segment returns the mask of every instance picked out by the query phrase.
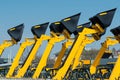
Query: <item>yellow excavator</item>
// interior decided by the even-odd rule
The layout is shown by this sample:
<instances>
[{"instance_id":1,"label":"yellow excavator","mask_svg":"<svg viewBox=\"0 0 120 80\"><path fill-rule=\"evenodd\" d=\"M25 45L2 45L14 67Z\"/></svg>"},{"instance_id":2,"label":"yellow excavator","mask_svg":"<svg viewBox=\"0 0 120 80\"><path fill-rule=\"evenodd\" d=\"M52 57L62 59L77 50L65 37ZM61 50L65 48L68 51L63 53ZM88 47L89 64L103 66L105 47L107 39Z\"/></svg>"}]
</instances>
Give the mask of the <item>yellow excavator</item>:
<instances>
[{"instance_id":1,"label":"yellow excavator","mask_svg":"<svg viewBox=\"0 0 120 80\"><path fill-rule=\"evenodd\" d=\"M33 45L34 47L33 43L34 45L37 40L37 37L39 37L43 34L44 34L46 30L49 23L44 23L42 24L33 26L32 28L32 32L34 36L34 38L26 38L24 42L22 42L18 51L11 66L10 65L10 69L9 69L7 74L6 77L6 78L10 78L14 76L13 74L15 71L15 70L19 65L20 59L23 54L25 50L28 46L32 46Z\"/></svg>"},{"instance_id":2,"label":"yellow excavator","mask_svg":"<svg viewBox=\"0 0 120 80\"><path fill-rule=\"evenodd\" d=\"M56 80L61 80L63 79L70 68L72 63L73 63L76 53L80 50L77 49L80 49L81 46L81 50L85 47L81 45L86 38L86 35L92 35L95 40L99 40L101 36L105 33L107 27L110 25L114 15L116 9L111 9L113 10L110 10L99 13L91 18L90 19L91 23L92 21L92 26L89 28L84 28L82 32L78 33L78 35L75 41L72 46L72 47L69 52L69 54L66 59L64 63L58 70L54 77L51 79ZM64 19L60 22L64 24Z\"/></svg>"},{"instance_id":3,"label":"yellow excavator","mask_svg":"<svg viewBox=\"0 0 120 80\"><path fill-rule=\"evenodd\" d=\"M37 43L37 39L39 41L40 40L41 42L41 39L38 38L42 37L42 40L45 40L49 39L49 37L45 37L47 36L43 34L45 33L49 23L47 23L49 22L38 25L33 26L32 29L31 29L34 36L34 38L26 38L24 42L22 42L18 51L11 66L10 65L10 69L9 69L7 74L6 77L7 78L12 78L14 75L13 74L18 66L19 66L20 59L22 56L24 52L25 48L29 47L27 46L32 46L32 44L34 48L36 41Z\"/></svg>"},{"instance_id":4,"label":"yellow excavator","mask_svg":"<svg viewBox=\"0 0 120 80\"><path fill-rule=\"evenodd\" d=\"M109 64L107 65L108 64L105 65L100 65L100 61L102 57L103 58L108 58L111 54L111 52L108 52L107 48L110 46L112 46L119 43L119 39L116 39L117 36L112 36L114 37L107 37L106 41L103 43L102 42L102 46L95 59L93 62L90 66L90 74L89 72L89 68L88 70L89 66L88 68L80 68L82 69L78 68L75 68L74 72L73 71L72 76L73 74L74 73L74 76L77 75L75 76L79 75L78 79L79 77L79 79L84 77L87 79L105 79L114 80L112 79L114 78L110 79L109 78L111 72L109 71L111 71L113 66ZM118 34L120 31L119 32L116 31ZM116 71L114 74L115 76ZM84 76L85 75L87 75L88 76ZM118 76L117 74L116 78ZM100 66L98 67L99 64ZM85 74L83 75L83 73ZM75 72L76 70L76 73Z\"/></svg>"},{"instance_id":5,"label":"yellow excavator","mask_svg":"<svg viewBox=\"0 0 120 80\"><path fill-rule=\"evenodd\" d=\"M51 31L53 31L59 33L63 33L65 37L66 39L67 37L67 43L66 41L67 45L69 42L71 45L70 36L72 34L73 30L65 30L62 28L63 30L61 32L57 31L54 30L56 30L60 28L61 28L61 26L64 27L62 26L67 26L72 27L70 26L75 27L77 26L80 14L81 13L78 14L71 16L70 17L65 19L64 21L66 25L63 25L59 22L60 23L56 25L55 26L56 22L51 24L50 27ZM38 65L33 75L33 78L38 78L41 72L45 67L47 63L47 60L52 48L53 44L54 43L58 41L59 39L61 41L59 37L57 41L57 38L53 38L54 40L50 39L49 42L45 50L45 51L42 56L39 63L38 64ZM49 44L50 43L52 42L52 44ZM63 52L66 50L62 51ZM50 41L51 40L51 42Z\"/></svg>"},{"instance_id":6,"label":"yellow excavator","mask_svg":"<svg viewBox=\"0 0 120 80\"><path fill-rule=\"evenodd\" d=\"M101 60L101 58L108 57L109 55L112 55L108 53L108 54L105 55L104 53L109 46L112 46L115 45L119 43L119 39L116 39L116 36L113 36L113 37L107 37L106 41L104 43L102 43L102 46L95 59L92 65L90 66L90 73L91 75L95 75L95 77L98 71L100 72L100 71L104 70L105 71L105 68L108 69L108 68L111 68L112 69L112 67L109 67L109 65L107 65L107 67L106 66L104 67L104 65L102 67L98 67L98 69L97 68L98 65L100 65L100 60ZM109 74L110 74L110 72L107 74L107 70L105 75L101 74L101 76L99 75L97 76L98 79L98 76L99 76L99 78L103 78L103 79L106 78L106 79L109 79ZM117 33L120 33L116 31ZM102 77L102 75L105 77ZM114 31L112 30L112 31ZM114 34L114 32L113 33ZM100 69L102 69L100 70ZM107 68L108 67L108 68ZM99 69L99 70L98 69ZM99 74L99 73L98 73Z\"/></svg>"},{"instance_id":7,"label":"yellow excavator","mask_svg":"<svg viewBox=\"0 0 120 80\"><path fill-rule=\"evenodd\" d=\"M116 27L118 28L111 29L111 31L114 35L114 37L107 37L107 40L103 43L101 48L98 54L93 63L90 67L90 72L92 76L94 73L95 77L96 78L97 78L109 80L120 80L118 79L120 76L119 66L118 68L119 64L118 61L119 63L119 57L118 55L118 60L114 63L110 62L112 63L106 64L106 66L104 65L99 67L98 64L99 66L100 64L100 60L102 57L103 55L104 57L104 52L109 46L113 46L114 45L119 44L120 40L119 36L120 32L120 27ZM98 66L98 69L97 67Z\"/></svg>"},{"instance_id":8,"label":"yellow excavator","mask_svg":"<svg viewBox=\"0 0 120 80\"><path fill-rule=\"evenodd\" d=\"M43 54L39 64L38 64L38 68L36 68L37 70L36 70L34 75L32 76L35 78L39 76L39 72L41 72L41 71L46 65L47 60L50 52L52 48L56 42L60 42L64 40L66 39L64 38L69 38L70 36L69 35L63 36L58 36L58 34L54 32L51 32L51 36L48 42L48 44L45 50L44 54ZM38 47L33 47L36 49L31 50L34 52L31 52L28 58L22 68L19 69L21 70L19 70L17 75L14 77L18 78L23 77L26 71L31 63L33 59L33 56L37 53L35 51L39 50L38 49ZM66 18L65 21L66 22L68 26L76 26L76 25L78 22L79 17L80 13L78 15L77 13L77 17L75 14L75 17L71 18ZM68 34L68 33L65 29L63 32L64 34ZM73 28L70 30L68 29L69 32L73 31L75 29ZM72 24L71 25L71 21L76 21ZM44 65L39 68L39 66L39 65L43 64L41 65ZM59 24L59 22L54 23L57 24ZM62 25L61 27L63 27ZM39 70L37 69L41 69Z\"/></svg>"},{"instance_id":9,"label":"yellow excavator","mask_svg":"<svg viewBox=\"0 0 120 80\"><path fill-rule=\"evenodd\" d=\"M57 60L56 60L54 65L53 68L46 68L46 72L47 71L45 76L50 77L48 76L52 76L57 72L54 70L60 67L62 63L62 59L65 54L66 49L71 45L72 45L72 42L70 41L68 41L64 43L62 48L59 54L58 55ZM80 33L84 27L90 27L90 22L83 24L79 26L77 26L77 28L75 29L77 29L74 33L74 35L77 35L79 31ZM86 38L82 44L85 45L86 45L93 42L95 40L92 38L86 37ZM90 62L86 60L83 60L83 61L85 64Z\"/></svg>"},{"instance_id":10,"label":"yellow excavator","mask_svg":"<svg viewBox=\"0 0 120 80\"><path fill-rule=\"evenodd\" d=\"M56 58L55 62L53 66L53 69L57 68L61 65L62 61L62 59L64 56L68 48L71 47L72 43L73 45L73 40L68 40L62 44L62 47L59 53L58 52L57 60ZM47 67L47 69L48 69L48 68ZM51 68L50 67L50 69L51 69Z\"/></svg>"},{"instance_id":11,"label":"yellow excavator","mask_svg":"<svg viewBox=\"0 0 120 80\"><path fill-rule=\"evenodd\" d=\"M117 61L115 63L114 67L108 80L120 80L120 68L119 70L120 66L120 56L119 54Z\"/></svg>"},{"instance_id":12,"label":"yellow excavator","mask_svg":"<svg viewBox=\"0 0 120 80\"><path fill-rule=\"evenodd\" d=\"M54 66L53 67L53 69L59 68L59 66L61 66L63 56L65 55L65 52L68 47L72 45L73 42L69 41L68 41L64 43L62 48L60 52L57 57L57 61L56 59ZM77 35L79 31L80 32L81 32L83 27L90 27L90 22L87 22L87 23L79 25L78 27L77 25L77 29L74 33L74 35Z\"/></svg>"},{"instance_id":13,"label":"yellow excavator","mask_svg":"<svg viewBox=\"0 0 120 80\"><path fill-rule=\"evenodd\" d=\"M104 54L104 53L109 46L112 46L119 43L118 40L117 40L113 37L107 37L106 41L103 43L102 42L102 46L95 59L93 63L90 67L90 72L91 74L95 74L97 66L100 64L100 61L102 57Z\"/></svg>"},{"instance_id":14,"label":"yellow excavator","mask_svg":"<svg viewBox=\"0 0 120 80\"><path fill-rule=\"evenodd\" d=\"M120 68L119 70L120 66L120 55L119 55L116 62L115 63L114 67L111 74L109 78L109 80L119 80L120 78ZM117 39L120 44L120 25L119 27L112 29L111 30L111 31L114 35L116 39L116 41Z\"/></svg>"},{"instance_id":15,"label":"yellow excavator","mask_svg":"<svg viewBox=\"0 0 120 80\"><path fill-rule=\"evenodd\" d=\"M21 40L23 32L24 26L24 24L21 24L17 26L12 28L8 29L8 33L11 37L11 40L4 40L2 44L0 44L0 55L2 55L2 54L4 50L4 49L14 45L15 44L16 44Z\"/></svg>"}]
</instances>

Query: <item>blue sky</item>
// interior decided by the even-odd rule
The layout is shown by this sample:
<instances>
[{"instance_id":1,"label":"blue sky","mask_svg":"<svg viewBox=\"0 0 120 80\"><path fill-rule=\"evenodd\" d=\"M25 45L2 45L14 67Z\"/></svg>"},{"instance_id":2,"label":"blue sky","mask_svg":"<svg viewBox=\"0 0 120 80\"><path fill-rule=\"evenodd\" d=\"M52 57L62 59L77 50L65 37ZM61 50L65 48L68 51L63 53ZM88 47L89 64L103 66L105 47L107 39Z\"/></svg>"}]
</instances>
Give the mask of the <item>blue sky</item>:
<instances>
[{"instance_id":1,"label":"blue sky","mask_svg":"<svg viewBox=\"0 0 120 80\"><path fill-rule=\"evenodd\" d=\"M106 36L112 35L109 30L112 28L116 27L120 25L120 0L0 0L0 32L1 36L0 43L4 42L2 41L10 39L9 35L7 33L7 29L13 27L22 23L26 24L25 25L23 36L21 42L23 42L26 37L33 37L32 33L31 32L31 28L32 26L46 22L50 22L51 23L57 21L58 21L64 18L78 13L81 12L81 16L79 22L79 24L81 24L89 21L89 18L100 12L111 9L116 8L117 8L117 10L111 25L107 30L106 34L102 37L101 41L98 41L86 47L100 48L100 43L104 41ZM16 54L18 47L19 49L19 44L5 50L5 51L2 56L5 57L7 56L10 51L11 51L12 55L14 55ZM47 34L49 35L49 28L46 33ZM119 49L118 45L117 44L116 49ZM59 45L58 43L57 45ZM54 48L53 50L55 50ZM13 53L14 50L14 54Z\"/></svg>"}]
</instances>

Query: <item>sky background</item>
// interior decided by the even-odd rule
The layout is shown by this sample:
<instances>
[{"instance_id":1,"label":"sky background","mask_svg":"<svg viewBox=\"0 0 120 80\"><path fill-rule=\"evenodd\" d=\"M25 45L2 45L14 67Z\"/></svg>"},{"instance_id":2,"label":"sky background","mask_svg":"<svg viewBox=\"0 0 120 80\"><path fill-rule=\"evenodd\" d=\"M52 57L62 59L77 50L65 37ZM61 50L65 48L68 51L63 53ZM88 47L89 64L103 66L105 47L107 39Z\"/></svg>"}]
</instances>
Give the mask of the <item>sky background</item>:
<instances>
[{"instance_id":1,"label":"sky background","mask_svg":"<svg viewBox=\"0 0 120 80\"><path fill-rule=\"evenodd\" d=\"M21 41L20 42L20 43L24 41L25 38L32 38L33 36L31 32L31 27L35 25L47 22L49 22L51 23L73 15L78 13L81 12L80 20L78 25L81 24L88 22L90 17L91 17L100 12L115 8L117 8L114 18L111 25L107 30L106 34L103 36L101 40L87 46L87 48L100 48L100 43L104 41L106 37L107 36L112 35L110 31L110 29L111 29L120 25L120 0L0 0L0 34L1 34L0 38L0 43L2 43L4 39L5 40L9 40L10 38L7 32L7 29L14 27L22 23L24 23L25 26L23 36ZM6 49L1 57L7 57L10 52L13 58L16 53L19 48L19 43L16 45ZM61 44L57 44L54 46L57 46L53 49L52 53L54 53L59 51L61 46L58 46ZM43 49L45 48L45 44L43 44L41 51L44 51ZM117 49L119 49L119 45L115 45L117 46L113 46ZM49 35L49 30L48 28L46 34ZM111 49L113 48L112 46ZM41 53L43 52L39 52Z\"/></svg>"}]
</instances>

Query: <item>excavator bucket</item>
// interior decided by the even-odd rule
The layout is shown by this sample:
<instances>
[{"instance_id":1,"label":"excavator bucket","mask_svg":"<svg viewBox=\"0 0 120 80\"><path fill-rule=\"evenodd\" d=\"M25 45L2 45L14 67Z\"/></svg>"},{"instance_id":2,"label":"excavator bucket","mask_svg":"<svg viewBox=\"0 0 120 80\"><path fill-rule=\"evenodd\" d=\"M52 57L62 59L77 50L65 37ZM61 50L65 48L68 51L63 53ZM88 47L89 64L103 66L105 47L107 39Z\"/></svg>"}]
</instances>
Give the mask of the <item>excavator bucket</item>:
<instances>
[{"instance_id":1,"label":"excavator bucket","mask_svg":"<svg viewBox=\"0 0 120 80\"><path fill-rule=\"evenodd\" d=\"M110 26L111 23L113 19L114 14L115 14L116 9L117 8L113 9L99 13L91 18L90 17L90 21L94 24L98 23L99 24L100 24L103 29L108 28L106 27Z\"/></svg>"},{"instance_id":2,"label":"excavator bucket","mask_svg":"<svg viewBox=\"0 0 120 80\"><path fill-rule=\"evenodd\" d=\"M38 38L40 38L43 33L44 35L46 31L49 23L48 21L47 23L45 23L38 25L32 27L31 30L34 35Z\"/></svg>"},{"instance_id":3,"label":"excavator bucket","mask_svg":"<svg viewBox=\"0 0 120 80\"><path fill-rule=\"evenodd\" d=\"M90 28L91 27L90 22L87 22L87 23L79 25L78 27L77 25L77 29L74 33L74 35L76 35L80 32L82 32L82 31L86 26L86 28Z\"/></svg>"},{"instance_id":4,"label":"excavator bucket","mask_svg":"<svg viewBox=\"0 0 120 80\"><path fill-rule=\"evenodd\" d=\"M110 30L115 36L116 36L120 35L120 26L117 27Z\"/></svg>"},{"instance_id":5,"label":"excavator bucket","mask_svg":"<svg viewBox=\"0 0 120 80\"><path fill-rule=\"evenodd\" d=\"M117 41L118 40L120 44L120 26L117 27L110 30L114 35Z\"/></svg>"},{"instance_id":6,"label":"excavator bucket","mask_svg":"<svg viewBox=\"0 0 120 80\"><path fill-rule=\"evenodd\" d=\"M111 55L112 57L112 53L104 53L102 57L102 58L106 58L107 60Z\"/></svg>"},{"instance_id":7,"label":"excavator bucket","mask_svg":"<svg viewBox=\"0 0 120 80\"><path fill-rule=\"evenodd\" d=\"M12 28L8 29L7 33L8 31L8 33L11 37L13 39L17 42L19 42L21 39L23 33L24 25L25 24L21 24L17 26Z\"/></svg>"},{"instance_id":8,"label":"excavator bucket","mask_svg":"<svg viewBox=\"0 0 120 80\"><path fill-rule=\"evenodd\" d=\"M61 28L65 25L62 25L60 21L56 21L58 22L51 23L50 27L50 31L52 31L56 33L62 33L63 32L63 28Z\"/></svg>"},{"instance_id":9,"label":"excavator bucket","mask_svg":"<svg viewBox=\"0 0 120 80\"><path fill-rule=\"evenodd\" d=\"M75 31L79 20L80 14L79 12L78 14L71 16L61 20L61 22L64 26L62 27L68 30L67 31L71 34Z\"/></svg>"}]
</instances>

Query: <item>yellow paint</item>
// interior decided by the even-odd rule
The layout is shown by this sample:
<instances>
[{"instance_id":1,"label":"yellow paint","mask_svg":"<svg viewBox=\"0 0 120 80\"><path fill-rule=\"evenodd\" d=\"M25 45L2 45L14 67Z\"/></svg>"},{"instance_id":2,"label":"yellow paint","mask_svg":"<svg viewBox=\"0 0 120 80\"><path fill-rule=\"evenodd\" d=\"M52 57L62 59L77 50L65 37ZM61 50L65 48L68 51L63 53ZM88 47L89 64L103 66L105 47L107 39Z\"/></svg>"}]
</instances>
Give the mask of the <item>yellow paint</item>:
<instances>
[{"instance_id":1,"label":"yellow paint","mask_svg":"<svg viewBox=\"0 0 120 80\"><path fill-rule=\"evenodd\" d=\"M57 25L61 23L60 22L56 22L53 24Z\"/></svg>"},{"instance_id":2,"label":"yellow paint","mask_svg":"<svg viewBox=\"0 0 120 80\"><path fill-rule=\"evenodd\" d=\"M77 26L77 28L82 28L82 26Z\"/></svg>"},{"instance_id":3,"label":"yellow paint","mask_svg":"<svg viewBox=\"0 0 120 80\"><path fill-rule=\"evenodd\" d=\"M17 28L11 28L10 31L12 31L16 29Z\"/></svg>"},{"instance_id":4,"label":"yellow paint","mask_svg":"<svg viewBox=\"0 0 120 80\"><path fill-rule=\"evenodd\" d=\"M71 18L67 18L63 20L66 21L64 22L71 20Z\"/></svg>"},{"instance_id":5,"label":"yellow paint","mask_svg":"<svg viewBox=\"0 0 120 80\"><path fill-rule=\"evenodd\" d=\"M103 12L103 13L98 14L101 16L108 14L107 13L107 12Z\"/></svg>"},{"instance_id":6,"label":"yellow paint","mask_svg":"<svg viewBox=\"0 0 120 80\"><path fill-rule=\"evenodd\" d=\"M9 78L13 77L13 74L15 70L19 65L19 63L20 59L24 52L25 48L34 44L35 42L35 40L30 38L26 38L25 40L26 41L22 43L17 53L11 66L9 69L7 74L6 77Z\"/></svg>"},{"instance_id":7,"label":"yellow paint","mask_svg":"<svg viewBox=\"0 0 120 80\"><path fill-rule=\"evenodd\" d=\"M42 26L36 26L33 28L40 28Z\"/></svg>"}]
</instances>

